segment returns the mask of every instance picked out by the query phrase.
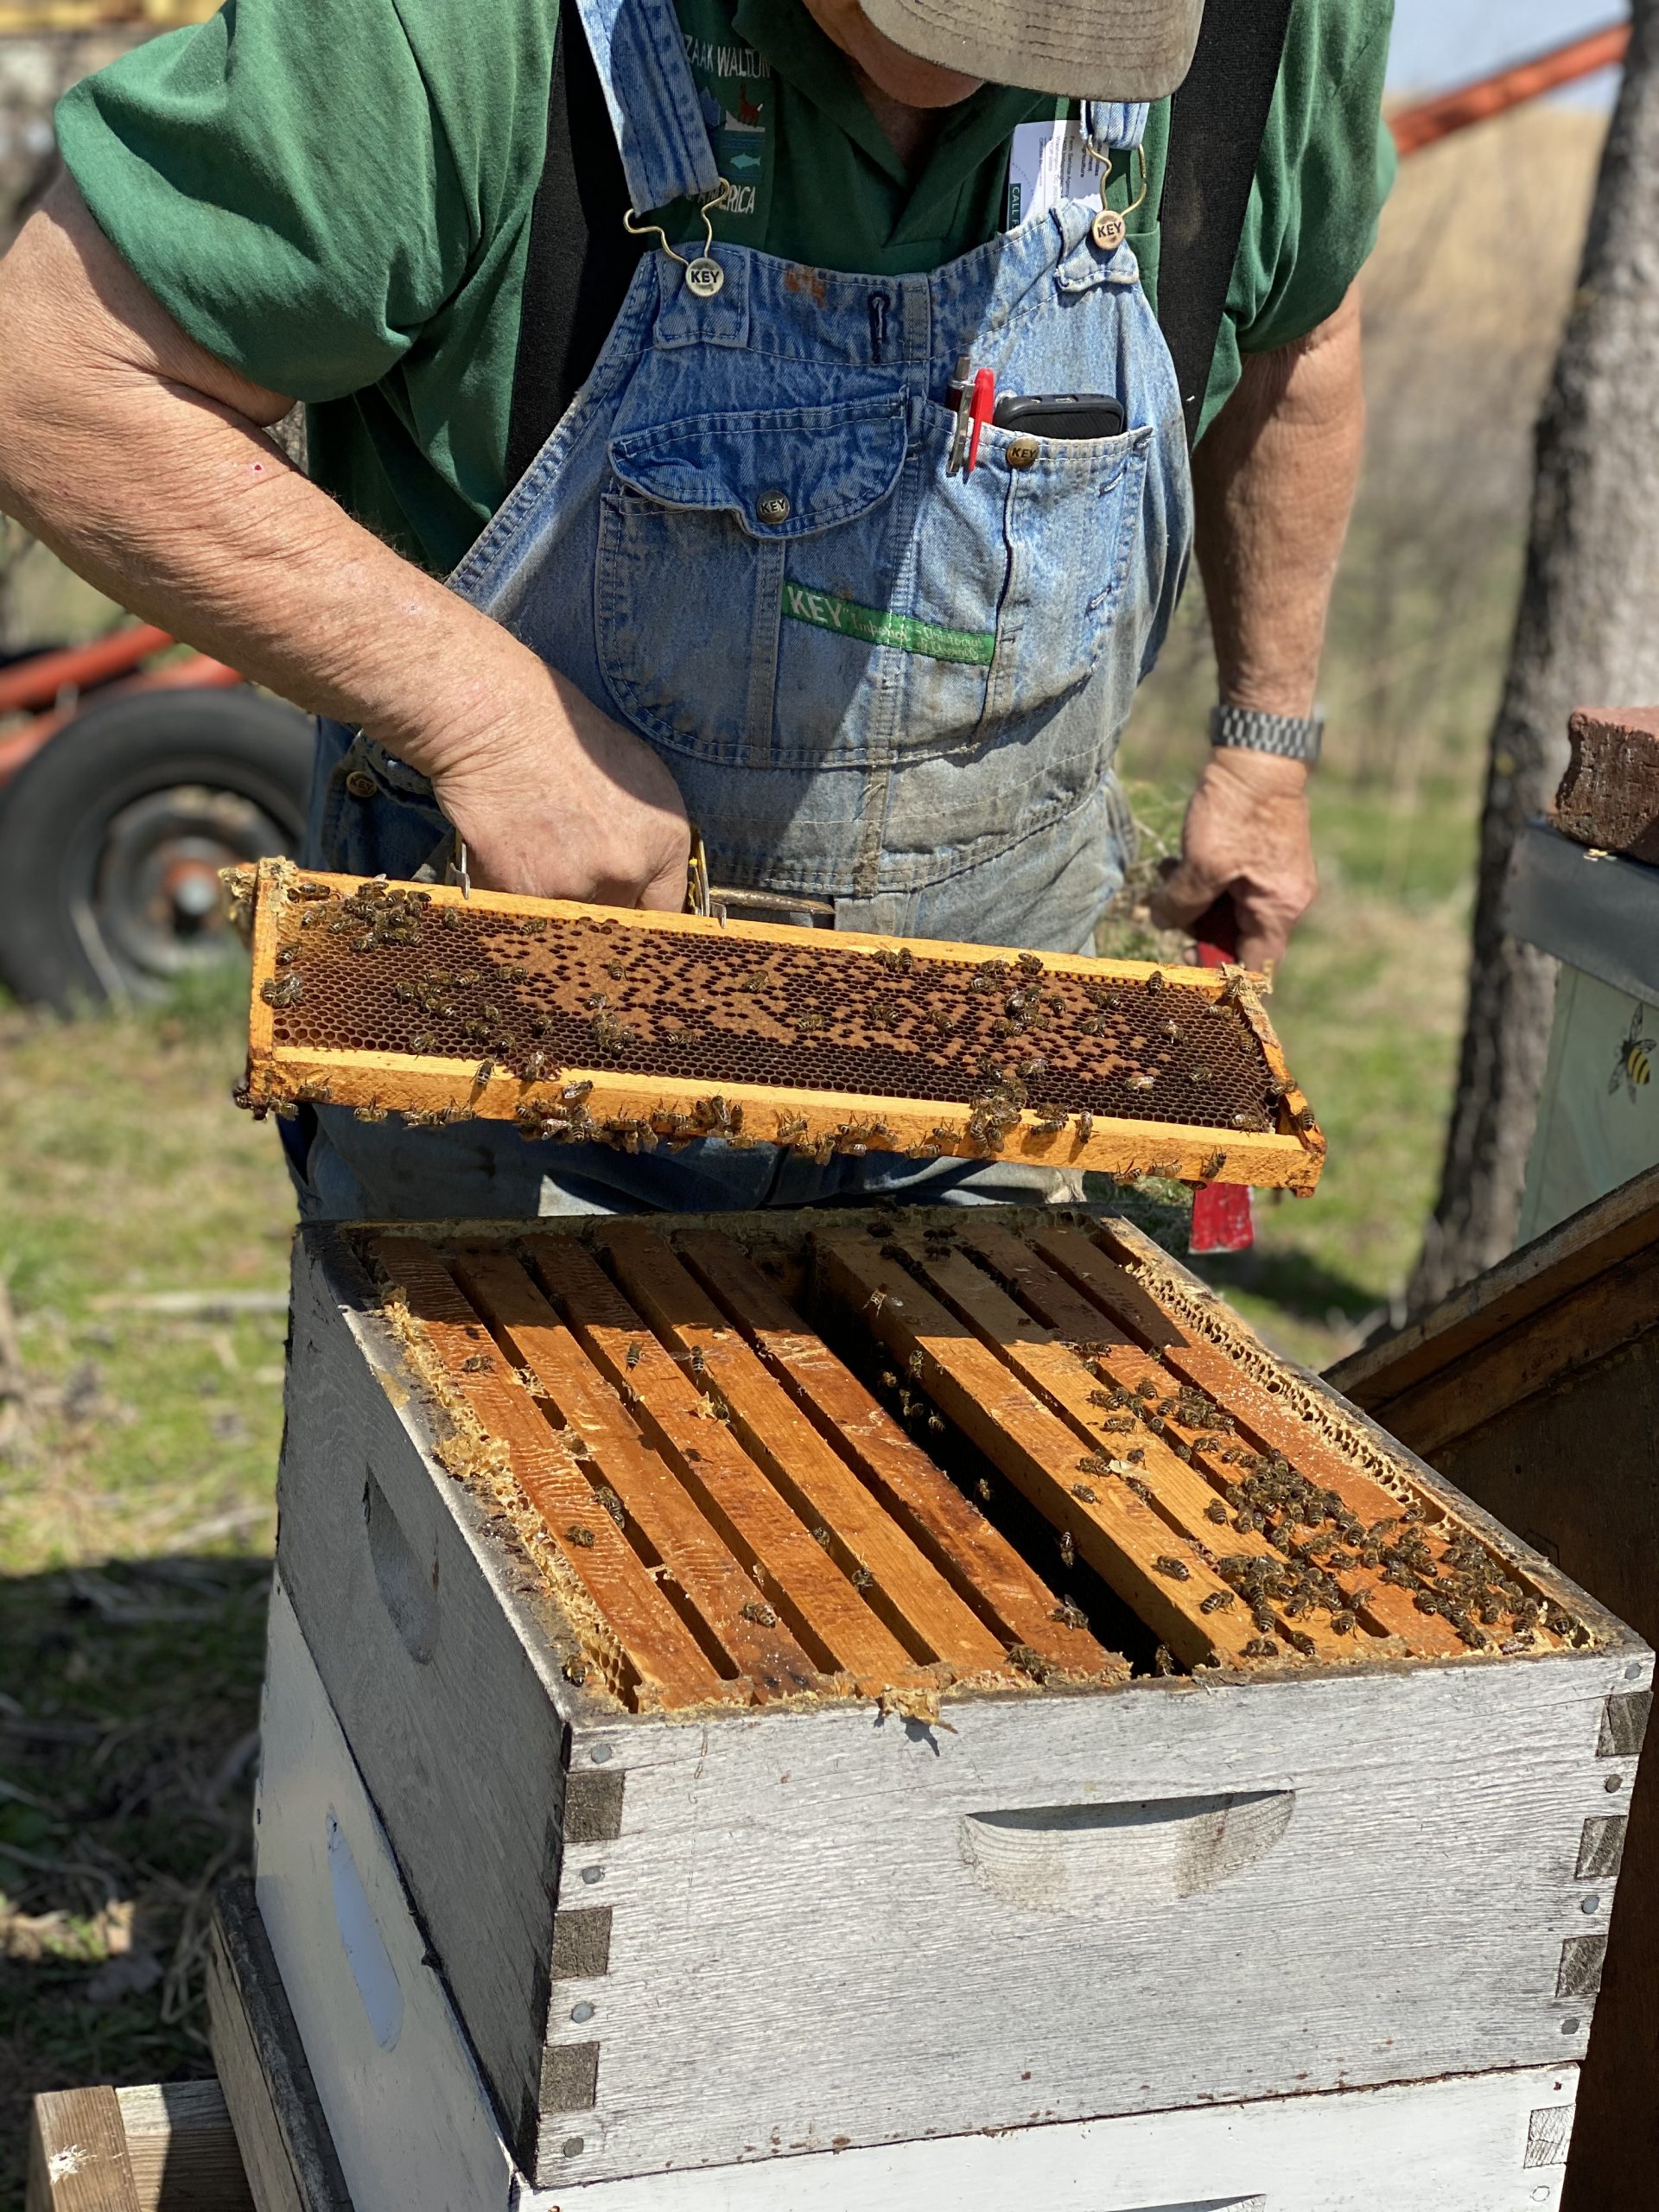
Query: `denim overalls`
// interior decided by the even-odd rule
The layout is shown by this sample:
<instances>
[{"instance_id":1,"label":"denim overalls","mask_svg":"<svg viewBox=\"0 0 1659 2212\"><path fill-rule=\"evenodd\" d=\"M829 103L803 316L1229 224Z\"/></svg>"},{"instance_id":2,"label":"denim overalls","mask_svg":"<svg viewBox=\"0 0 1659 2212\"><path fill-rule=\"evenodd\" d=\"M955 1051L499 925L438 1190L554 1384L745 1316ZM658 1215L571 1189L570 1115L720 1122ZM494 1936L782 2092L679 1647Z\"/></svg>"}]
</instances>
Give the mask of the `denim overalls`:
<instances>
[{"instance_id":1,"label":"denim overalls","mask_svg":"<svg viewBox=\"0 0 1659 2212\"><path fill-rule=\"evenodd\" d=\"M704 297L667 251L645 256L591 378L450 582L662 754L704 840L715 882L829 901L842 928L1077 951L1122 881L1129 828L1111 765L1138 686L1161 647L1191 552L1191 483L1177 378L1128 245L1104 251L1090 232L1098 203L1069 200L930 275L874 278L817 270L727 243L713 248L724 281ZM307 1212L325 1217L448 1217L796 1204L917 1185L929 1198L1031 1197L1053 1185L1052 1172L874 1155L819 1168L765 1147L734 1153L714 1141L650 1156L523 1143L513 1126L479 1122L418 1133L326 1109L286 1130ZM707 200L721 183L671 0L579 0L636 209ZM306 857L315 866L407 879L431 862L448 831L426 781L359 734L324 725ZM945 391L963 353L1007 393L1110 391L1125 403L1130 428L1111 441L1046 442L988 427L972 474L946 474L955 417ZM1090 105L1084 124L1096 147L1118 152L1140 142L1146 110Z\"/></svg>"}]
</instances>

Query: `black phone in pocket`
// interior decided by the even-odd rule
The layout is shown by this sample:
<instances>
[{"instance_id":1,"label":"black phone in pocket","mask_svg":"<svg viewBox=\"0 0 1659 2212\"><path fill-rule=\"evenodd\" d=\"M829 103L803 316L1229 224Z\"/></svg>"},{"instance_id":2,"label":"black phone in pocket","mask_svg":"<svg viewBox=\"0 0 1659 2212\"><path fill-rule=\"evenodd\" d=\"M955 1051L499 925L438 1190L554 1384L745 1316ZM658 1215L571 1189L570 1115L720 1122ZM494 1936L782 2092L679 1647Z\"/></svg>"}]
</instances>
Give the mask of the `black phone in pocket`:
<instances>
[{"instance_id":1,"label":"black phone in pocket","mask_svg":"<svg viewBox=\"0 0 1659 2212\"><path fill-rule=\"evenodd\" d=\"M1127 412L1120 400L1108 394L1007 395L998 399L992 419L997 427L1035 436L1058 440L1095 440L1122 436L1128 429Z\"/></svg>"}]
</instances>

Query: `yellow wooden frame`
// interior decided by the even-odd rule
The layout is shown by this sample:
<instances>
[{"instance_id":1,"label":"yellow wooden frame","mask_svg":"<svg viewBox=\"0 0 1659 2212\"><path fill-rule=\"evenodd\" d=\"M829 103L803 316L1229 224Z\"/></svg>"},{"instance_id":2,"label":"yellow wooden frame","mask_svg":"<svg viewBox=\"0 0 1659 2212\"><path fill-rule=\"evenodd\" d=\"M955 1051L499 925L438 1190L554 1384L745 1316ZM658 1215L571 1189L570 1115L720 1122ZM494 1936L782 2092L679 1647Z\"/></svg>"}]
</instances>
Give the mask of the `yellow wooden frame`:
<instances>
[{"instance_id":1,"label":"yellow wooden frame","mask_svg":"<svg viewBox=\"0 0 1659 2212\"><path fill-rule=\"evenodd\" d=\"M1270 1075L1287 1084L1278 1130L1257 1134L1211 1126L1096 1117L1090 1136L1041 1129L1039 1114L1028 1110L993 1154L967 1138L948 1147L934 1141L939 1128L966 1123L964 1104L740 1084L719 1086L728 1108L742 1107L744 1135L775 1143L779 1127L803 1124L790 1141L807 1148L857 1125L884 1123L892 1138L870 1148L976 1159L995 1158L1130 1177L1156 1173L1196 1185L1215 1180L1313 1193L1324 1166L1325 1139L1290 1071L1254 982L1243 973L1043 955L1049 972L1111 982L1143 983L1152 973L1217 1000L1227 990L1259 1042ZM286 861L234 872L231 893L244 912L252 901L253 973L250 1025L249 1090L253 1105L293 1101L324 1084L330 1103L369 1109L462 1112L470 1116L512 1121L530 1102L557 1114L562 1087L586 1080L593 1085L586 1107L594 1122L693 1115L711 1088L707 1082L568 1066L554 1079L533 1083L502 1071L480 1084L471 1060L276 1045L274 1011L260 993L275 975L286 906L302 873ZM661 936L734 938L759 944L805 946L855 959L899 949L977 969L990 957L1020 956L996 947L798 928L554 901L435 886L424 887L434 906L464 904L507 916L603 922ZM349 894L359 879L308 870L304 879Z\"/></svg>"}]
</instances>

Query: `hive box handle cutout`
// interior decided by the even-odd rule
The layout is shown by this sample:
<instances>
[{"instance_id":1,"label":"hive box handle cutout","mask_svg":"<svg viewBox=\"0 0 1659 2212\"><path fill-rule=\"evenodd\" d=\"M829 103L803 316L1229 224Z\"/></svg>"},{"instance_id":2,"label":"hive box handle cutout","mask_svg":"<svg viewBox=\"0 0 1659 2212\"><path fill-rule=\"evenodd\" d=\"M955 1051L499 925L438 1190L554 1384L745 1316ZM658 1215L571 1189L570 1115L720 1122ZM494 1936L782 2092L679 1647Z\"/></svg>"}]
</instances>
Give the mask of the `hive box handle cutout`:
<instances>
[{"instance_id":1,"label":"hive box handle cutout","mask_svg":"<svg viewBox=\"0 0 1659 2212\"><path fill-rule=\"evenodd\" d=\"M429 1662L436 1645L439 1624L436 1563L425 1569L372 1471L365 1477L363 1506L372 1563L378 1591L399 1637L412 1659L419 1665Z\"/></svg>"},{"instance_id":2,"label":"hive box handle cutout","mask_svg":"<svg viewBox=\"0 0 1659 2212\"><path fill-rule=\"evenodd\" d=\"M1096 1918L1114 1908L1142 1907L1215 1890L1266 1858L1284 1834L1294 1809L1294 1792L1281 1791L1087 1805L1056 1806L991 1811L964 1816L960 1833L962 1857L979 1884L1005 1903L1025 1909Z\"/></svg>"},{"instance_id":3,"label":"hive box handle cutout","mask_svg":"<svg viewBox=\"0 0 1659 2212\"><path fill-rule=\"evenodd\" d=\"M327 1853L334 1904L340 1940L372 2031L382 2050L392 2051L400 2038L404 2012L402 1991L350 1847L334 1808L328 1809L327 1826Z\"/></svg>"}]
</instances>

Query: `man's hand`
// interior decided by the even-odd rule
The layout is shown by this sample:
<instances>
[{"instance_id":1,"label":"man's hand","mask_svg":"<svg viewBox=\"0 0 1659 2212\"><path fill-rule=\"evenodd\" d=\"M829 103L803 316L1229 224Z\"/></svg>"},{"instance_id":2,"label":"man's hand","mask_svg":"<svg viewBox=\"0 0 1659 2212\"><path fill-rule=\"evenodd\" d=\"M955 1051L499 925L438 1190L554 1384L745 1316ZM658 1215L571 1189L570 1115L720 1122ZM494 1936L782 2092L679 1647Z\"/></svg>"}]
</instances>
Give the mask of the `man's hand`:
<instances>
[{"instance_id":1,"label":"man's hand","mask_svg":"<svg viewBox=\"0 0 1659 2212\"><path fill-rule=\"evenodd\" d=\"M1294 927L1313 901L1317 887L1306 789L1307 771L1303 764L1273 755L1224 747L1213 751L1185 813L1181 860L1154 895L1151 914L1159 927L1188 928L1224 893L1231 896L1238 923L1240 963L1258 971L1283 958Z\"/></svg>"},{"instance_id":2,"label":"man's hand","mask_svg":"<svg viewBox=\"0 0 1659 2212\"><path fill-rule=\"evenodd\" d=\"M681 796L663 761L644 742L603 715L571 687L546 679L543 698L531 697L518 711L476 731L453 764L434 771L433 780L440 804L467 847L470 876L482 887L609 905L680 911L686 893L690 831Z\"/></svg>"}]
</instances>

